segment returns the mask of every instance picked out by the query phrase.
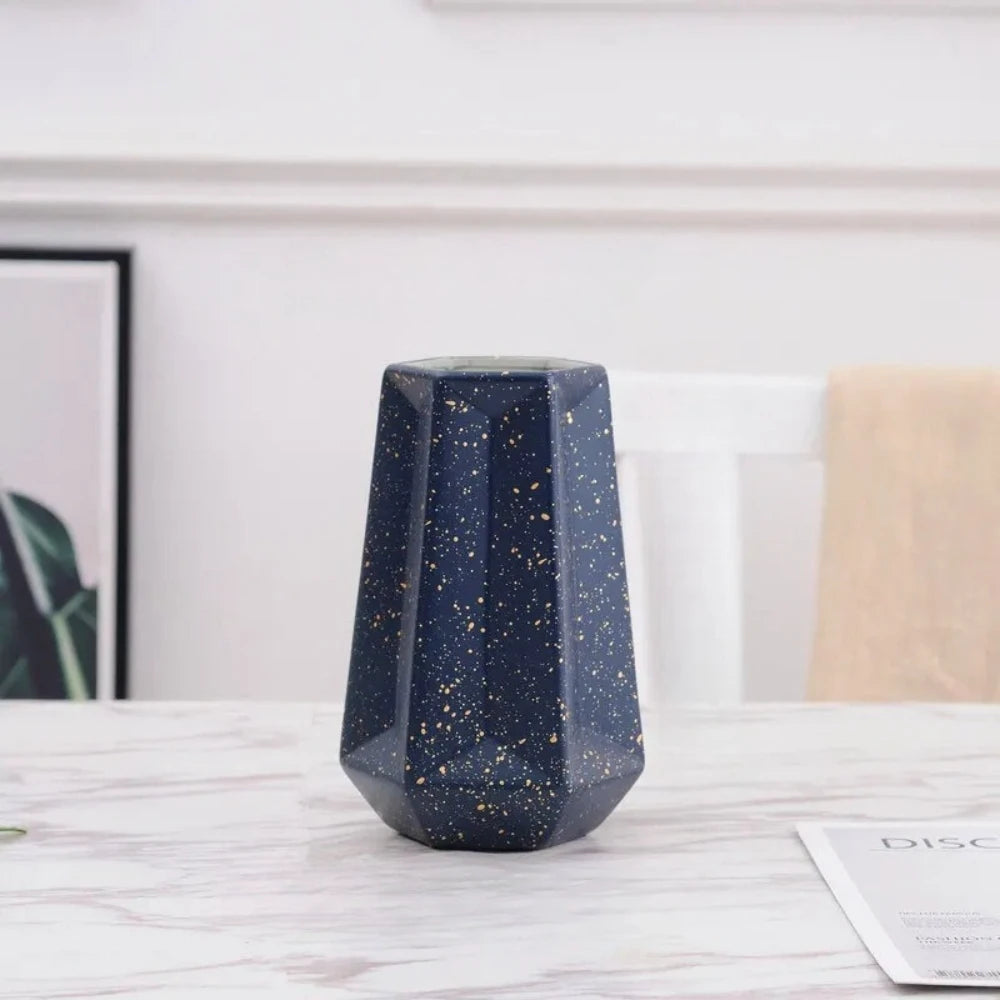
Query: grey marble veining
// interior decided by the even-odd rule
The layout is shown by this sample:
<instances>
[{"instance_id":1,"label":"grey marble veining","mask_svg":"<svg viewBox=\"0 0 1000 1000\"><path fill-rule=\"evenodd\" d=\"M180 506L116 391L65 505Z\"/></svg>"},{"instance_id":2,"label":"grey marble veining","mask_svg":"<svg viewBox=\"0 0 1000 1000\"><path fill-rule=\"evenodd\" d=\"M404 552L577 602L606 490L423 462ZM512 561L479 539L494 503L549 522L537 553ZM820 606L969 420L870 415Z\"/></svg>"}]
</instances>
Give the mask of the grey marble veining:
<instances>
[{"instance_id":1,"label":"grey marble veining","mask_svg":"<svg viewBox=\"0 0 1000 1000\"><path fill-rule=\"evenodd\" d=\"M474 854L432 851L395 835L380 824L335 764L340 714L334 706L189 704L44 705L0 703L0 822L26 825L28 837L0 841L0 997L244 998L253 996L526 1000L545 998L749 998L753 1000L871 998L909 993L890 986L860 944L793 834L797 819L1000 818L1000 712L999 708L775 706L673 711L647 718L648 771L615 814L584 840L533 854Z\"/></svg>"}]
</instances>

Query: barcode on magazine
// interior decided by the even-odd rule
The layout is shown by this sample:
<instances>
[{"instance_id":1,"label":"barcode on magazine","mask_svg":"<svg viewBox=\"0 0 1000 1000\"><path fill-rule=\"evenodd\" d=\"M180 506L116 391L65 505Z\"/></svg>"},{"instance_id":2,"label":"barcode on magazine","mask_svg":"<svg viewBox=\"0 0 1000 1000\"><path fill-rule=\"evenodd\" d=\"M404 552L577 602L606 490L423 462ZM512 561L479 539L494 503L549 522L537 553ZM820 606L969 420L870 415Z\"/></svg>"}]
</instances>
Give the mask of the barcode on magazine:
<instances>
[{"instance_id":1,"label":"barcode on magazine","mask_svg":"<svg viewBox=\"0 0 1000 1000\"><path fill-rule=\"evenodd\" d=\"M934 970L933 976L937 978L958 979L966 979L973 980L977 979L990 980L1000 980L1000 969L996 970L985 970L981 971L967 970Z\"/></svg>"}]
</instances>

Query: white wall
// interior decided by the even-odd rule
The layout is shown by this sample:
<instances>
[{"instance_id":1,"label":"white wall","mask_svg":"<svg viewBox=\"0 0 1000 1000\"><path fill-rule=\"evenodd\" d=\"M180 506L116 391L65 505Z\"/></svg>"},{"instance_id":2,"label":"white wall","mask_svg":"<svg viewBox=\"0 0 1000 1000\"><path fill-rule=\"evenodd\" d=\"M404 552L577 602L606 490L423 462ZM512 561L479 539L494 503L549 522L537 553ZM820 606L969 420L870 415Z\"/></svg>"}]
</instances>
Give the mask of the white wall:
<instances>
[{"instance_id":1,"label":"white wall","mask_svg":"<svg viewBox=\"0 0 1000 1000\"><path fill-rule=\"evenodd\" d=\"M163 152L188 151L271 155L567 158L736 163L959 163L976 165L1000 157L1000 133L995 126L998 38L992 18L952 17L953 0L926 4L942 17L797 14L809 0L788 0L777 13L750 15L622 11L610 0L605 11L460 11L428 7L419 0L210 0L194 4L168 0L7 0L0 9L0 90L5 98L3 141L10 149Z\"/></svg>"},{"instance_id":2,"label":"white wall","mask_svg":"<svg viewBox=\"0 0 1000 1000\"><path fill-rule=\"evenodd\" d=\"M554 353L643 368L809 372L846 362L890 360L1000 362L1000 1L984 16L908 14L801 13L793 0L776 12L753 15L645 10L455 10L408 0L175 3L169 0L13 1L0 6L0 219L4 241L132 244L136 250L132 672L139 697L338 697L344 681L379 370L390 360L450 353ZM766 536L766 518L751 512L751 691L765 696L793 692L808 630L782 628L783 612L800 622L808 556L792 571L771 568L790 543L807 548L815 519L800 512L786 536ZM769 486L754 470L749 490L759 509L792 492L799 503L815 501L815 481Z\"/></svg>"}]
</instances>

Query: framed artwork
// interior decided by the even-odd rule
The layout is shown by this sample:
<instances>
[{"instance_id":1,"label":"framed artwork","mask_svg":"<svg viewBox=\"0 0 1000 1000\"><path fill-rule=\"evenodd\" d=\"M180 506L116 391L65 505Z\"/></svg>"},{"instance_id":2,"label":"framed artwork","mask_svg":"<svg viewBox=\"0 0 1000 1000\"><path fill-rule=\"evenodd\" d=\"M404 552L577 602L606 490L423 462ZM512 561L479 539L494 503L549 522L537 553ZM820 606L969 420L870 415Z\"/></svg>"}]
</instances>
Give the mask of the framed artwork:
<instances>
[{"instance_id":1,"label":"framed artwork","mask_svg":"<svg viewBox=\"0 0 1000 1000\"><path fill-rule=\"evenodd\" d=\"M101 699L127 696L128 419L129 409L130 252L123 250L0 248L0 698Z\"/></svg>"}]
</instances>

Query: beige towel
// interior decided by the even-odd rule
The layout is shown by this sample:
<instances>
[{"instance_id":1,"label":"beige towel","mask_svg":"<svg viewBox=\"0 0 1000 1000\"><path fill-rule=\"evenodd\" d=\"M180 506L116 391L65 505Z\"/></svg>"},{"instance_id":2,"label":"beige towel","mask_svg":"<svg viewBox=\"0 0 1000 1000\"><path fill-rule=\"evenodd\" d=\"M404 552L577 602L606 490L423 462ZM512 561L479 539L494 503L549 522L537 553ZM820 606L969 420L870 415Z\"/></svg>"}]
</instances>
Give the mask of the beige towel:
<instances>
[{"instance_id":1,"label":"beige towel","mask_svg":"<svg viewBox=\"0 0 1000 1000\"><path fill-rule=\"evenodd\" d=\"M849 369L832 375L828 393L826 499L823 533L817 630L808 695L817 700L863 700L1000 701L1000 372L922 369Z\"/></svg>"}]
</instances>

